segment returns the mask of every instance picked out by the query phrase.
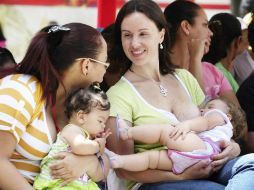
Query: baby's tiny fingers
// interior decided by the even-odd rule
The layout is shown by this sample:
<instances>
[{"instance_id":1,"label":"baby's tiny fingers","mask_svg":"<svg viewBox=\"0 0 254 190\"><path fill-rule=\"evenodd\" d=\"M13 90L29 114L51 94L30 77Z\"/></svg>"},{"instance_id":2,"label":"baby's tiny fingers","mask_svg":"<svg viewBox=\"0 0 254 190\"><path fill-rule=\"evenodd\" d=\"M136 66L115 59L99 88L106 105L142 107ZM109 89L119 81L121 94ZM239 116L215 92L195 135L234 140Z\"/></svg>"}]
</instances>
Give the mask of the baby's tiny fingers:
<instances>
[{"instance_id":1,"label":"baby's tiny fingers","mask_svg":"<svg viewBox=\"0 0 254 190\"><path fill-rule=\"evenodd\" d=\"M113 132L109 132L109 134L108 132L105 138L108 138L112 133Z\"/></svg>"},{"instance_id":2,"label":"baby's tiny fingers","mask_svg":"<svg viewBox=\"0 0 254 190\"><path fill-rule=\"evenodd\" d=\"M178 131L178 133L174 136L174 140L176 140L182 135L182 131Z\"/></svg>"}]
</instances>

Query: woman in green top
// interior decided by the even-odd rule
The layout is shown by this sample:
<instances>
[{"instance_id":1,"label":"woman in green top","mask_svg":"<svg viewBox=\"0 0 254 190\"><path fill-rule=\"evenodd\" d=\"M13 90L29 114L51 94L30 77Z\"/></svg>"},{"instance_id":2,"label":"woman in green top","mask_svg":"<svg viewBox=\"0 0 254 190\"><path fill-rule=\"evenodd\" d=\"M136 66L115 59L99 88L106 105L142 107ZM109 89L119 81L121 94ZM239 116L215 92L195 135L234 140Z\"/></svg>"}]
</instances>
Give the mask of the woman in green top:
<instances>
[{"instance_id":1,"label":"woman in green top","mask_svg":"<svg viewBox=\"0 0 254 190\"><path fill-rule=\"evenodd\" d=\"M240 52L239 46L242 39L241 36L241 27L240 23L235 16L228 13L218 13L212 17L209 21L209 27L213 34L211 41L210 49L208 53L204 56L203 60L211 63L215 65L221 71L222 71L225 76L228 80L231 85L234 92L238 92L237 91L239 87L233 76L230 71L232 70L233 65L233 61Z\"/></svg>"}]
</instances>

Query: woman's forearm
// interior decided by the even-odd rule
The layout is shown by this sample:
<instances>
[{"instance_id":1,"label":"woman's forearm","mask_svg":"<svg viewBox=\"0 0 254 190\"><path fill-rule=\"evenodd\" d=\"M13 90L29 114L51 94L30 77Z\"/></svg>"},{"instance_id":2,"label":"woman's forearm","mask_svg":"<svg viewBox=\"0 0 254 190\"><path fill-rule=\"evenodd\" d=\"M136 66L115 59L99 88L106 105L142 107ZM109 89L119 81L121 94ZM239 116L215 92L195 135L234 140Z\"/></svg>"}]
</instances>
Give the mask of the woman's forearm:
<instances>
[{"instance_id":1,"label":"woman's forearm","mask_svg":"<svg viewBox=\"0 0 254 190\"><path fill-rule=\"evenodd\" d=\"M77 179L81 176L85 174L86 174L94 181L99 181L104 179L104 176L107 176L109 168L109 161L107 156L103 155L101 156L103 160L103 164L100 163L99 158L95 155L89 155L85 156L72 154L73 153L64 152L60 152L53 157L59 161L53 163L50 165L51 173L54 178L59 179L67 180L70 179L65 177L67 173L72 175L71 178L73 179Z\"/></svg>"},{"instance_id":2,"label":"woman's forearm","mask_svg":"<svg viewBox=\"0 0 254 190\"><path fill-rule=\"evenodd\" d=\"M118 177L127 180L139 182L144 183L153 183L165 181L174 180L181 180L182 178L182 176L180 175L176 175L169 171L155 170L148 170L140 172L132 172L121 169L116 169L118 170L115 170Z\"/></svg>"},{"instance_id":3,"label":"woman's forearm","mask_svg":"<svg viewBox=\"0 0 254 190\"><path fill-rule=\"evenodd\" d=\"M68 152L60 152L56 154L55 153L54 157L57 161L51 164L50 167L52 177L56 179L63 179L66 183L70 180L77 179L81 176L85 174L89 176L93 181L99 181L103 180L108 173L109 169L109 161L107 156L103 154L102 156L103 162L103 164L100 164L99 158L95 155L85 155L87 156L78 155Z\"/></svg>"},{"instance_id":4,"label":"woman's forearm","mask_svg":"<svg viewBox=\"0 0 254 190\"><path fill-rule=\"evenodd\" d=\"M7 158L0 158L0 163L1 167L0 174L0 189L3 190L19 190L17 189L24 190L33 190L33 188L21 174L17 171L16 167L12 164L11 164Z\"/></svg>"}]
</instances>

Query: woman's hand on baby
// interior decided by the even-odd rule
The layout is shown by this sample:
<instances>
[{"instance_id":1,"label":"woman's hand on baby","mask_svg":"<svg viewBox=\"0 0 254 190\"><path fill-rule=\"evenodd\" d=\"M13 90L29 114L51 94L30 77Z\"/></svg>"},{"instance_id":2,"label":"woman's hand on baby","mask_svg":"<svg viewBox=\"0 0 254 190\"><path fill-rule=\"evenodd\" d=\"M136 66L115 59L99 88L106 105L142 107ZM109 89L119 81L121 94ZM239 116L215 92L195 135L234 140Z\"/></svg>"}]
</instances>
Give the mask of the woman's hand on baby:
<instances>
[{"instance_id":1,"label":"woman's hand on baby","mask_svg":"<svg viewBox=\"0 0 254 190\"><path fill-rule=\"evenodd\" d=\"M72 181L77 179L84 174L84 170L82 166L83 163L79 162L76 162L80 160L75 159L79 157L75 155L67 152L60 152L53 157L56 159L57 159L54 163L50 165L51 172L51 176L55 179L61 179L64 181L61 185L63 186L67 184Z\"/></svg>"},{"instance_id":2,"label":"woman's hand on baby","mask_svg":"<svg viewBox=\"0 0 254 190\"><path fill-rule=\"evenodd\" d=\"M185 180L198 179L207 178L212 175L213 171L209 161L203 160L186 169L183 173L179 174L181 177L181 179Z\"/></svg>"},{"instance_id":3,"label":"woman's hand on baby","mask_svg":"<svg viewBox=\"0 0 254 190\"><path fill-rule=\"evenodd\" d=\"M214 173L215 172L222 168L226 162L227 163L230 160L234 158L240 154L240 149L238 145L234 142L225 141L221 141L220 143L220 147L223 151L220 153L216 155L212 156L212 158L213 162L211 164L213 168ZM237 145L237 149L236 147Z\"/></svg>"}]
</instances>

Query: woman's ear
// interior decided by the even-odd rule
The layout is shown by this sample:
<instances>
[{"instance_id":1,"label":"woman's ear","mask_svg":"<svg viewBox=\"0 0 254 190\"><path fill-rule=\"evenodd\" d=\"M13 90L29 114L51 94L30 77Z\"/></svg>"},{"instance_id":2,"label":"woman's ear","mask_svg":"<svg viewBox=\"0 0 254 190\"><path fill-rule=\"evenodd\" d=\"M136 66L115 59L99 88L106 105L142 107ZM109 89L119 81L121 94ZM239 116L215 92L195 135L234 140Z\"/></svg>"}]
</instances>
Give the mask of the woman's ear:
<instances>
[{"instance_id":1,"label":"woman's ear","mask_svg":"<svg viewBox=\"0 0 254 190\"><path fill-rule=\"evenodd\" d=\"M180 25L181 28L185 35L186 33L187 37L190 33L190 25L188 21L187 20L183 20Z\"/></svg>"},{"instance_id":2,"label":"woman's ear","mask_svg":"<svg viewBox=\"0 0 254 190\"><path fill-rule=\"evenodd\" d=\"M163 27L160 32L160 42L161 44L164 40L165 33L165 29Z\"/></svg>"},{"instance_id":3,"label":"woman's ear","mask_svg":"<svg viewBox=\"0 0 254 190\"><path fill-rule=\"evenodd\" d=\"M83 61L81 61L80 65L81 63L80 67L81 65L81 71L84 75L88 75L89 71L89 69L90 63L91 63L89 59L83 59Z\"/></svg>"}]
</instances>

